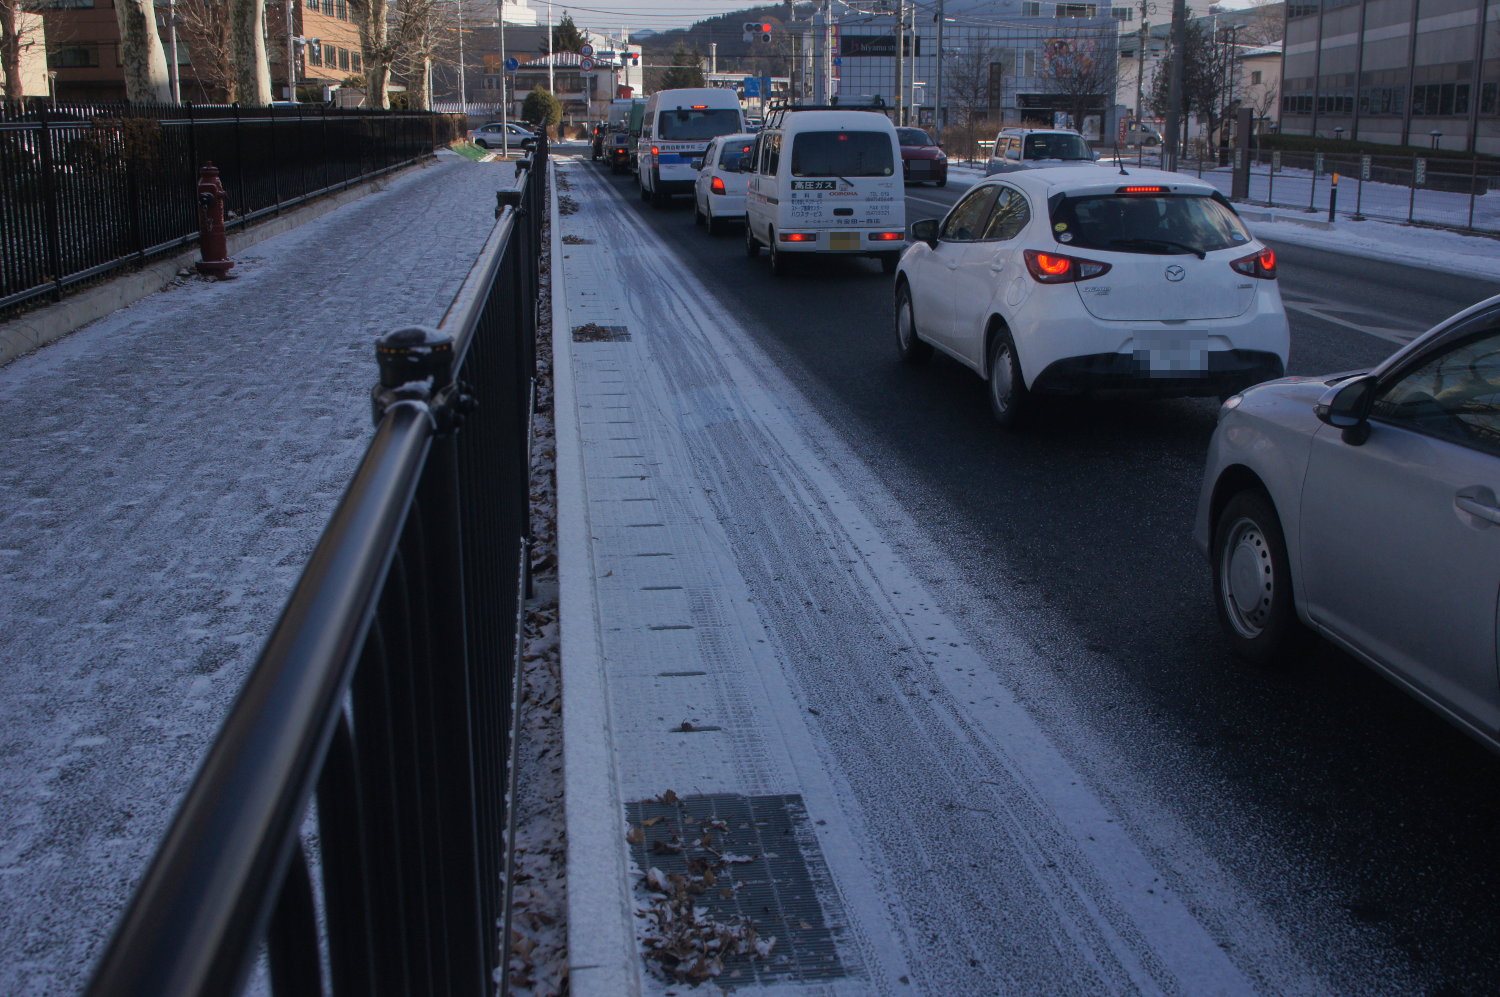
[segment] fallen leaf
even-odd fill
[[[644,839],[644,834],[640,827],[632,825],[627,833],[626,837],[629,844],[636,845],[643,843]]]

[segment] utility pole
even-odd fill
[[[463,10],[465,0],[457,0],[457,13],[459,64],[459,82],[461,111],[465,118],[465,128],[467,128],[467,121],[468,111],[467,106],[466,75],[464,49],[464,33]],[[503,79],[503,64],[502,66],[502,81]]]
[[[717,42],[710,42],[710,74],[717,74],[716,64],[717,52]]]
[[[896,122],[898,126],[905,124],[905,0],[897,0],[897,14],[895,27],[896,43],[896,87],[895,100]]]
[[[827,82],[824,70],[824,60],[827,44],[826,3],[823,10],[816,10],[812,15],[814,81],[813,104],[827,104]]]
[[[1173,9],[1171,57],[1171,71],[1165,142],[1163,153],[1163,167],[1169,171],[1176,171],[1180,142],[1180,131],[1182,115],[1186,37],[1186,9],[1185,0],[1174,0]]]
[[[295,86],[295,65],[294,24],[295,0],[285,0],[284,6],[286,19],[287,58],[287,80],[288,100],[294,103],[298,102]]]
[[[499,43],[501,106],[502,140],[502,155],[508,158],[509,152],[507,75],[504,18],[503,8],[505,0],[496,0],[497,6],[498,37]]]
[[[1137,53],[1138,60],[1137,75],[1137,90],[1135,104],[1135,117],[1138,129],[1142,117],[1144,77],[1144,68],[1150,39],[1148,18],[1150,13],[1154,12],[1156,6],[1148,0],[1141,0],[1140,9],[1141,23]]]
[[[936,92],[934,112],[934,122],[935,140],[939,146],[943,141],[944,108],[943,65],[945,57],[944,46],[944,0],[937,0],[936,62]],[[1185,0],[1177,0],[1179,4]]]
[[[553,6],[551,0],[548,0],[548,89],[554,96],[556,95],[555,80],[554,53],[553,49],[555,33],[553,26]]]

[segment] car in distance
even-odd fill
[[[902,360],[919,364],[939,349],[986,379],[992,412],[1002,426],[1014,426],[1038,394],[1108,394],[1152,397],[1228,395],[1261,381],[1284,375],[1290,336],[1278,285],[1274,252],[1253,238],[1222,194],[1204,181],[1156,170],[1117,172],[1091,166],[1019,172],[982,180],[963,195],[943,219],[922,220],[911,226],[912,242],[898,264],[895,287],[897,347]]]
[[[1080,134],[1067,129],[1006,128],[999,131],[986,167],[986,175],[1034,169],[1093,163],[1099,158]]]
[[[693,167],[699,171],[694,188],[694,221],[699,224],[705,224],[710,235],[717,235],[725,223],[731,221],[744,222],[747,180],[742,170],[743,160],[751,151],[755,136],[749,132],[716,137],[711,141],[702,158],[692,162]]]
[[[499,148],[505,145],[516,146],[528,151],[534,147],[537,141],[537,134],[513,122],[491,122],[469,131],[468,136],[470,142],[482,148]]]
[[[948,175],[947,156],[924,129],[904,126],[896,129],[900,148],[905,182],[911,184],[931,182],[940,187],[946,186]]]
[[[1457,313],[1367,372],[1281,379],[1253,387],[1225,401],[1210,444],[1195,522],[1195,539],[1210,561],[1216,612],[1234,653],[1257,664],[1287,664],[1307,629],[1331,640],[1494,750],[1500,750],[1500,684],[1497,680],[1497,594],[1500,580],[1500,295]]]
[[[629,173],[635,141],[628,131],[616,130],[608,135],[603,148],[604,161],[609,165],[612,174]]]

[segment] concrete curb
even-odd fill
[[[571,328],[567,308],[558,199],[550,198],[553,371],[558,509],[559,589],[567,862],[569,992],[576,997],[636,997],[640,992],[640,972],[624,840],[625,828],[599,635],[598,608],[593,586],[588,504],[577,405],[571,366]],[[556,165],[549,162],[550,178],[555,181]]]
[[[50,306],[32,311],[0,325],[0,366],[66,336],[87,324],[163,289],[184,269],[197,261],[200,252],[196,248],[122,275],[104,284],[78,293]],[[300,226],[375,191],[377,182],[386,181],[420,165],[415,164],[402,170],[383,174],[228,235],[227,243],[230,256],[260,242]]]

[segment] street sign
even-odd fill
[[[1415,186],[1425,186],[1426,180],[1427,160],[1423,158],[1417,158],[1415,161],[1415,176],[1414,180]]]
[[[1272,152],[1272,172],[1280,172],[1282,167],[1281,164],[1281,152],[1278,150]]]
[[[594,60],[586,57],[581,59],[579,67],[581,72],[588,72],[593,70],[595,66]]]
[[[758,98],[760,95],[760,80],[756,77],[744,77],[742,81],[743,93],[746,98]]]
[[[1361,180],[1370,180],[1372,171],[1372,156],[1367,154],[1360,157]]]
[[[514,57],[509,57],[505,61],[504,66],[505,72],[516,72],[519,66],[519,60]]]
[[[594,54],[594,49],[592,45],[588,44],[585,44],[580,47],[579,52],[582,57],[592,57]]]
[[[1315,155],[1314,175],[1320,175],[1324,173],[1324,154],[1318,151]]]

